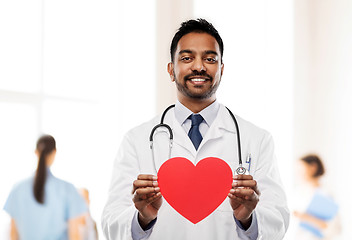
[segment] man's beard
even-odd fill
[[[185,76],[183,84],[179,82],[177,78],[176,79],[175,71],[174,73],[176,86],[178,90],[179,91],[184,95],[190,98],[196,99],[200,100],[209,98],[215,94],[219,86],[220,82],[220,81],[213,86],[213,84],[206,92],[200,93],[195,93],[189,90],[188,86],[186,85],[187,81],[192,81],[188,78],[195,76],[203,76],[207,77],[207,81],[213,82],[213,78],[205,72],[200,72],[196,71],[191,74]]]

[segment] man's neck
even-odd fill
[[[198,113],[210,105],[216,100],[215,95],[214,97],[206,99],[185,99],[178,97],[178,99],[180,102],[182,104],[194,113]]]

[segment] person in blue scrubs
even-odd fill
[[[339,205],[334,198],[334,191],[327,184],[326,179],[324,182],[325,172],[324,163],[318,155],[310,154],[299,159],[299,170],[302,179],[301,186],[296,191],[299,198],[295,200],[296,210],[292,212],[297,225],[295,231],[295,239],[306,240],[329,240],[338,239],[341,232],[341,224],[339,212]]]
[[[70,183],[64,181],[57,178],[51,173],[50,168],[55,158],[56,152],[56,143],[54,138],[49,135],[44,135],[37,140],[36,153],[38,157],[38,164],[35,175],[17,184],[12,190],[5,204],[4,209],[11,217],[11,240],[17,239],[26,240],[46,240],[50,239],[61,240],[76,240],[80,239],[78,227],[80,220],[87,211],[86,205],[83,198],[79,194],[76,188]]]

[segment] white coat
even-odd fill
[[[102,220],[102,225],[105,236],[109,239],[119,240],[132,239],[131,230],[131,223],[136,210],[133,203],[131,194],[133,182],[140,173],[157,175],[152,158],[152,153],[150,149],[149,136],[152,129],[160,121],[158,117],[137,127],[127,133],[122,143],[117,157],[114,166],[108,201],[104,209]],[[250,173],[257,182],[261,193],[259,202],[255,210],[258,224],[258,239],[273,240],[282,240],[288,227],[289,217],[285,194],[283,190],[274,154],[274,147],[272,139],[269,133],[236,116],[239,126],[243,160],[250,153],[252,157]],[[220,240],[249,239],[240,231],[233,218],[233,211],[227,198],[214,212],[197,224],[193,224],[179,214],[164,200],[158,213],[158,217],[149,239],[154,240],[180,239],[185,240]],[[188,136],[175,117],[173,109],[169,110],[164,121],[173,129],[174,139],[171,157],[184,157],[196,163],[206,157],[215,157],[220,158],[227,162],[234,172],[238,165],[238,150],[235,124],[225,107],[221,103],[218,115],[204,137],[197,152]],[[166,128],[159,128],[154,135],[154,148],[155,162],[157,169],[169,158],[169,135]]]

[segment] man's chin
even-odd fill
[[[184,86],[180,84],[176,84],[177,87],[180,92],[185,96],[189,98],[197,100],[201,100],[209,98],[216,92],[216,89],[210,89],[208,85],[194,85],[191,83],[190,83],[187,81],[185,86]]]
[[[198,93],[193,92],[189,92],[188,91],[187,96],[193,99],[201,100],[205,99],[210,98],[212,94],[211,94],[208,92],[204,93],[203,91],[202,93],[196,92]]]

